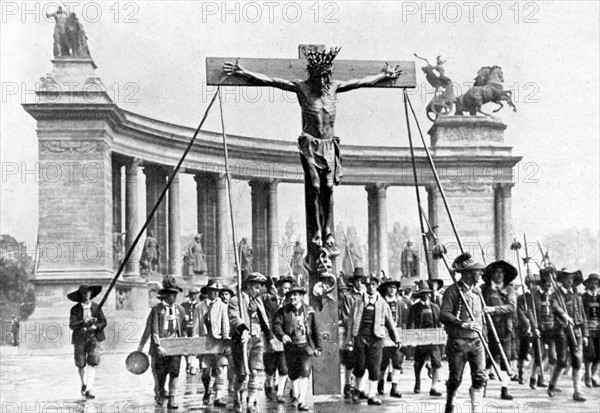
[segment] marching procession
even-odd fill
[[[550,398],[561,392],[556,383],[567,367],[572,371],[573,401],[584,402],[581,379],[586,387],[600,387],[600,298],[598,294],[600,275],[593,273],[584,280],[581,271],[557,270],[550,264],[540,269],[539,274],[527,274],[524,282],[528,291],[519,295],[513,283],[519,273],[513,265],[501,260],[485,265],[477,262],[466,252],[454,259],[451,270],[461,278],[445,289],[442,280],[419,280],[412,285],[366,273],[358,266],[348,278],[341,274],[338,280],[339,313],[341,332],[340,357],[344,370],[343,396],[356,404],[365,399],[368,405],[381,405],[387,382],[391,382],[389,398],[403,398],[399,383],[405,359],[413,359],[415,393],[421,393],[421,371],[426,367],[431,383],[429,394],[434,399],[444,395],[440,371],[443,361],[448,363],[449,375],[445,381],[446,398],[445,413],[454,412],[454,399],[462,381],[465,364],[469,364],[471,375],[469,393],[473,412],[480,412],[488,380],[497,379],[502,383],[500,399],[513,400],[508,386],[528,384],[531,389],[545,389]],[[160,302],[151,308],[138,350],[142,351],[149,340],[156,405],[177,409],[176,395],[182,355],[168,355],[163,344],[165,339],[177,337],[205,337],[207,347],[218,346],[219,352],[184,357],[186,376],[196,375],[198,365],[203,387],[203,404],[227,409],[226,395],[232,394],[234,411],[241,412],[245,402],[249,413],[258,411],[257,396],[262,387],[269,402],[287,404],[286,382],[291,382],[289,400],[301,411],[310,410],[307,402],[313,359],[322,353],[322,334],[313,309],[307,302],[307,286],[298,285],[289,274],[278,279],[244,271],[241,296],[235,293],[236,287],[228,287],[213,279],[200,289],[190,287],[185,302],[177,304],[178,295],[184,291],[172,276],[165,276],[158,294]],[[67,297],[78,303],[71,309],[70,326],[73,331],[74,358],[81,380],[81,393],[88,399],[94,399],[95,368],[100,362],[99,344],[104,338],[105,316],[93,299],[102,289],[98,286],[83,285]],[[447,335],[446,343],[403,346],[400,331],[443,327]],[[264,386],[258,382],[264,370]]]

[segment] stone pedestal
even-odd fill
[[[114,204],[120,194],[114,191],[117,180],[113,181],[112,136],[111,124],[114,120],[115,107],[101,81],[95,75],[95,63],[90,59],[55,59],[52,72],[43,78],[36,102],[23,104],[24,109],[36,119],[39,148],[39,252],[34,281],[36,297],[36,309],[28,321],[22,325],[22,348],[59,347],[70,346],[70,334],[68,326],[69,310],[74,303],[67,300],[66,294],[77,289],[80,284],[101,284],[105,289],[114,275],[113,260],[113,230],[121,226],[119,204]],[[140,312],[140,320],[146,311],[147,295],[145,284],[134,283],[119,283],[104,306],[105,313],[113,323],[119,320],[135,320],[129,315],[123,318],[116,314]],[[113,325],[113,336],[108,328],[107,348],[116,347],[123,343],[121,331],[124,323]],[[127,310],[117,310],[117,290],[122,287],[121,302],[127,294]]]
[[[442,116],[433,125],[429,132],[431,137],[432,151],[448,202],[465,251],[470,252],[478,261],[482,261],[481,246],[488,262],[505,257],[505,251],[510,242],[511,221],[510,210],[510,189],[512,185],[512,167],[514,160],[511,154],[511,148],[504,144],[504,131],[507,127],[498,118],[474,116]],[[438,235],[448,249],[448,258],[453,259],[460,251],[440,194],[436,186],[432,185],[428,188],[429,214],[439,227]],[[445,271],[441,271],[445,278],[449,278]],[[453,162],[445,161],[452,157]],[[468,161],[477,158],[478,162]],[[489,162],[485,161],[486,157],[490,158]]]

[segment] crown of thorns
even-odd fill
[[[328,51],[324,50],[320,51],[316,48],[312,47],[302,47],[301,49],[308,62],[307,66],[307,70],[312,73],[318,73],[322,74],[331,72],[333,65],[333,61],[341,49],[341,47],[333,47]]]

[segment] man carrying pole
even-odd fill
[[[484,265],[473,260],[470,254],[464,252],[453,261],[453,270],[461,274],[461,279],[448,287],[443,296],[440,318],[445,325],[445,329],[448,335],[446,351],[449,368],[449,377],[446,385],[447,389],[447,396],[445,413],[454,413],[453,400],[461,383],[464,367],[467,361],[470,366],[472,384],[469,390],[473,413],[481,412],[481,405],[483,397],[483,392],[487,379],[485,364],[485,352],[483,338],[485,334],[484,305],[479,295],[477,286],[483,273]]]

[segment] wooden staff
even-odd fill
[[[541,377],[543,381],[543,368],[541,367],[543,358],[543,347],[542,349],[541,339],[538,334],[534,334],[535,341],[534,342],[534,349],[536,354],[540,361],[539,372],[540,377]],[[529,262],[530,262],[530,258],[528,253],[526,236],[524,233],[524,242],[525,258],[523,258],[524,263],[526,267],[527,275],[529,277],[531,277],[531,272]],[[536,324],[536,330],[537,328],[537,313],[534,296],[534,290],[533,285],[530,292],[531,296],[531,302],[532,314]],[[524,300],[526,304],[526,297]]]
[[[408,101],[419,132],[422,143],[425,151],[438,188],[442,197],[443,202],[456,239],[462,253],[464,253],[464,249],[458,231],[454,222],[450,208],[443,188],[440,181],[438,173],[425,140],[417,118],[409,98],[405,89],[404,93],[405,97],[405,102]],[[487,322],[489,327],[498,346],[502,360],[507,368],[507,373],[512,377],[514,374],[511,368],[506,355],[499,339],[497,333],[494,323],[489,313],[484,313],[484,317]],[[483,303],[485,302],[480,291],[477,291],[478,294]],[[409,140],[410,138],[410,130],[409,132]]]
[[[218,88],[220,115],[223,141],[225,166],[227,195],[229,208],[234,256],[235,266],[237,274],[237,291],[240,315],[240,318],[243,320],[242,304],[244,303],[242,295],[242,273],[237,248],[236,236],[233,212],[231,192],[230,176],[228,158],[228,152],[227,139],[224,121],[223,109],[220,85]],[[242,341],[242,353],[245,372],[249,372],[248,356],[247,351],[247,342]]]

